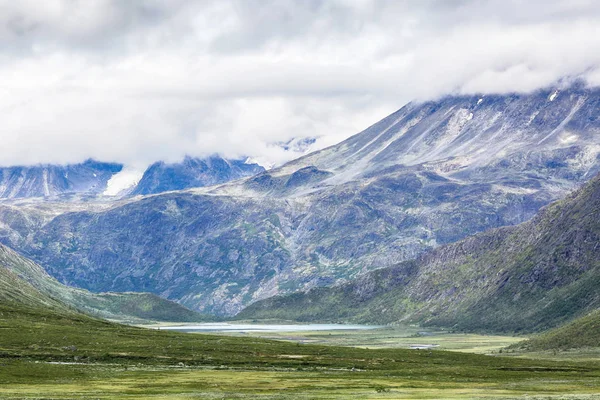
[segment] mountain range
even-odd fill
[[[390,268],[378,270],[338,287],[314,289],[308,292],[268,299],[254,304],[239,314],[239,318],[290,318],[305,321],[315,320],[365,322],[378,324],[402,322],[441,326],[464,330],[517,331],[540,331],[555,327],[574,318],[600,308],[600,223],[600,175],[568,197],[545,208],[534,219],[517,226],[500,228],[484,232],[455,243],[440,247],[414,260],[405,262]]]
[[[409,104],[360,133],[339,144],[250,177],[216,186],[101,202],[68,204],[28,202],[0,204],[0,240],[45,266],[61,282],[95,291],[148,291],[176,301],[195,310],[222,315],[234,315],[249,304],[271,296],[340,283],[375,269],[388,267],[415,258],[434,248],[492,228],[521,223],[533,217],[541,207],[563,197],[600,171],[600,121],[598,117],[600,90],[577,85],[568,88],[543,90],[527,94],[446,97],[436,101]]]
[[[65,165],[47,164],[31,166],[22,166],[0,167],[0,199],[47,198],[56,198],[68,196],[77,196],[90,199],[105,194],[111,185],[111,180],[123,171],[124,166],[117,163],[110,163],[88,160],[82,163]],[[156,162],[146,169],[138,182],[130,182],[130,187],[124,187],[119,195],[153,194],[167,191],[214,185],[256,174],[265,170],[260,165],[239,160],[229,160],[216,155],[204,158],[186,157],[179,163]]]

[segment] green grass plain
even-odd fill
[[[348,399],[531,398],[548,399],[577,398],[600,399],[600,363],[588,361],[569,361],[535,360],[435,350],[412,350],[397,348],[370,349],[267,340],[262,338],[176,333],[119,325],[75,314],[71,315],[32,308],[0,305],[0,398],[62,399],[71,398],[112,399],[158,399],[181,398],[222,399]]]
[[[580,375],[576,378],[568,375],[574,374],[564,371],[558,376],[548,377],[554,373],[534,372],[540,377],[533,378],[522,371],[512,371],[512,381],[502,382],[501,378],[492,382],[482,376],[475,379],[436,380],[428,376],[420,377],[395,376],[367,371],[341,371],[329,370],[307,371],[247,370],[152,367],[127,369],[123,367],[95,365],[85,366],[36,364],[27,367],[29,377],[35,376],[36,382],[2,383],[0,390],[1,398],[47,398],[66,399],[75,398],[130,399],[204,398],[211,399],[340,399],[358,398],[371,399],[407,399],[474,398],[503,399],[507,398],[550,399],[599,399],[597,384],[589,385],[590,377]],[[10,372],[19,373],[24,365],[15,362],[4,367]]]

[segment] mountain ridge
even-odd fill
[[[79,193],[91,195],[101,194],[107,188],[107,184],[111,177],[122,170],[123,165],[115,163],[106,163],[89,160],[82,163],[63,165],[46,164],[31,166],[0,167],[0,199],[12,199],[34,197],[54,197],[65,194]]]
[[[0,167],[0,199],[13,200],[31,198],[69,199],[75,197],[75,199],[100,197],[107,194],[110,188],[112,179],[122,172],[128,172],[121,163],[101,162],[90,159],[81,163],[69,164],[43,164],[28,166],[10,166]],[[138,182],[130,182],[130,187],[123,188],[120,192],[107,195],[121,197],[131,195],[143,195],[219,184],[261,173],[265,169],[257,164],[235,159],[229,160],[216,155],[203,158],[186,156],[181,162],[173,163],[155,162],[146,169]]]

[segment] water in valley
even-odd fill
[[[235,333],[258,332],[297,332],[320,331],[357,331],[381,328],[381,326],[341,324],[251,324],[221,323],[203,323],[201,324],[159,327],[160,330],[170,330],[184,332],[228,332]]]

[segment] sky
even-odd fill
[[[360,131],[411,101],[431,100],[448,94],[525,92],[554,85],[560,80],[582,78],[592,85],[600,85],[600,0],[237,0],[127,0],[0,0],[0,165],[27,165],[41,163],[76,163],[89,158],[123,163],[131,170],[140,170],[156,160],[175,162],[186,156],[205,156],[216,153],[229,158],[249,157],[265,165],[278,165],[299,155],[306,149],[286,150],[280,145],[293,139],[316,138],[310,150],[332,145]]]

